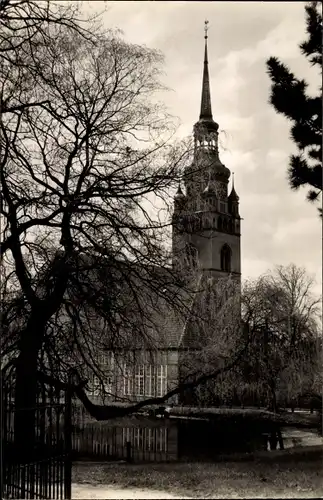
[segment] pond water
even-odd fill
[[[283,428],[282,431],[284,439],[284,445],[285,449],[292,448],[298,446],[310,446],[323,445],[323,437],[318,435],[318,433],[314,431],[306,430],[307,429],[302,430],[295,428]]]

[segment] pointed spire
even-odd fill
[[[232,187],[231,192],[229,196],[229,200],[234,201],[239,201],[239,197],[236,192],[234,186],[234,172],[232,172]]]
[[[202,91],[201,100],[200,119],[212,119],[211,99],[210,90],[210,86],[208,66],[208,49],[207,44],[208,34],[207,36],[208,28],[208,23],[210,22],[206,20],[204,29],[205,33],[205,42],[204,65],[203,74]]]

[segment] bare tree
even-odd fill
[[[192,301],[189,320],[187,321],[180,359],[181,363],[181,371],[180,375],[181,381],[195,381],[202,377],[210,375],[217,370],[230,364],[240,352],[246,350],[252,332],[248,332],[248,337],[246,338],[244,329],[246,329],[248,324],[247,318],[241,316],[241,288],[240,281],[232,277],[217,279],[207,275],[200,275],[198,290]],[[186,398],[197,404],[207,404],[207,394],[215,382],[211,377],[207,384],[192,386],[186,393]]]
[[[43,75],[45,65],[39,65],[33,57],[42,46],[45,51],[50,39],[49,26],[53,26],[66,28],[94,42],[98,27],[96,15],[91,19],[83,20],[78,3],[61,3],[47,0],[40,2],[32,0],[3,0],[0,4],[0,46],[1,68],[1,113],[13,113],[48,102],[45,95],[42,99],[32,94],[34,83],[38,86],[39,80]]]
[[[248,344],[244,358],[230,371],[221,375],[208,384],[204,393],[201,397],[201,402],[205,405],[205,401],[210,400],[215,404],[226,402],[232,404],[266,405],[271,408],[277,410],[279,402],[290,401],[304,394],[313,397],[321,392],[320,382],[321,378],[321,358],[322,346],[319,334],[320,328],[319,306],[321,300],[312,293],[314,281],[305,270],[294,265],[285,267],[279,266],[257,279],[245,281],[242,285],[241,296],[241,317],[248,332],[247,338],[241,334],[242,343],[248,339]],[[223,352],[226,352],[226,341],[222,338]],[[232,307],[229,300],[226,305],[230,311]],[[201,356],[196,357],[202,360]]]
[[[60,308],[66,297],[71,297],[76,283],[85,289],[92,301],[99,292],[89,279],[87,267],[108,268],[105,276],[106,302],[114,297],[115,270],[120,268],[120,261],[126,263],[137,262],[146,272],[145,280],[155,265],[165,267],[169,257],[161,241],[164,222],[150,215],[143,201],[151,194],[161,197],[179,179],[182,154],[166,144],[173,129],[169,118],[161,105],[151,98],[161,88],[158,79],[162,58],[157,52],[142,47],[126,44],[115,33],[98,31],[88,38],[84,35],[72,11],[66,11],[70,17],[66,23],[63,16],[56,18],[50,3],[40,15],[49,14],[45,20],[32,17],[38,13],[38,3],[6,2],[1,12],[9,45],[1,54],[1,101],[4,112],[1,116],[1,173],[3,237],[1,248],[4,268],[8,278],[7,289],[23,309],[22,322],[16,321],[15,341],[7,348],[16,354],[16,402],[18,409],[35,407],[35,390],[39,357],[42,352],[48,324]],[[24,440],[33,427],[32,420],[22,422],[17,411],[17,436]],[[47,364],[54,353],[47,353]],[[123,275],[128,274],[123,263]],[[8,320],[11,331],[14,322]],[[18,30],[19,40],[14,39]],[[82,271],[83,281],[78,278]]]
[[[269,396],[269,403],[272,408],[277,409],[277,393],[281,398],[290,400],[297,395],[300,395],[310,389],[318,372],[319,320],[319,309],[320,299],[315,296],[312,291],[314,280],[307,274],[305,270],[292,264],[286,267],[278,266],[254,282],[249,284],[249,300],[253,309],[254,319],[259,325],[259,335],[254,338],[245,362],[245,377],[263,393],[268,391]]]
[[[168,143],[174,132],[173,122],[155,96],[163,87],[158,83],[162,58],[158,52],[126,43],[113,31],[92,30],[92,23],[82,27],[73,9],[47,4],[10,0],[1,4],[1,21],[4,29],[1,56],[1,187],[3,238],[1,245],[3,284],[2,321],[4,334],[1,346],[4,355],[3,374],[14,365],[16,381],[16,408],[31,410],[26,414],[17,410],[15,418],[15,438],[27,451],[34,438],[34,413],[38,380],[52,386],[72,389],[95,419],[104,419],[128,413],[150,403],[164,401],[181,390],[178,386],[161,398],[153,398],[126,408],[117,408],[91,403],[85,391],[89,371],[104,382],[105,375],[96,358],[97,351],[122,349],[131,338],[139,345],[152,345],[153,340],[149,333],[154,327],[150,312],[162,302],[176,311],[190,310],[191,298],[199,290],[169,267],[170,256],[164,237],[170,220],[149,208],[155,199],[167,200],[168,193],[181,177],[187,154],[187,147]],[[187,387],[203,383],[232,368],[244,355],[242,349],[229,360],[183,385]],[[72,368],[74,383],[65,376]]]

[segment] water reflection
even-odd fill
[[[262,423],[255,422],[252,426],[243,420],[217,423],[203,419],[172,418],[160,419],[134,416],[117,420],[113,420],[101,423],[96,422],[75,428],[72,443],[76,457],[110,460],[120,459],[138,462],[144,461],[211,460],[220,454],[243,452],[243,453],[268,449],[268,442],[272,437],[273,429]]]

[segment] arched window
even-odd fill
[[[225,244],[222,248],[221,251],[221,270],[227,272],[231,272],[231,254],[232,254],[231,250],[229,246]]]
[[[223,224],[223,230],[226,231],[227,231],[227,227],[228,229],[227,225],[227,221],[228,220],[224,219]]]
[[[220,216],[219,215],[218,222],[218,228],[221,232],[223,228],[223,226],[222,217]]]
[[[186,264],[193,269],[194,269],[197,267],[198,263],[198,252],[195,246],[189,243],[190,244],[186,244],[186,249],[185,247],[186,254],[185,258],[186,260]]]
[[[234,231],[234,225],[232,220],[230,220],[229,223],[229,230],[232,234]]]

